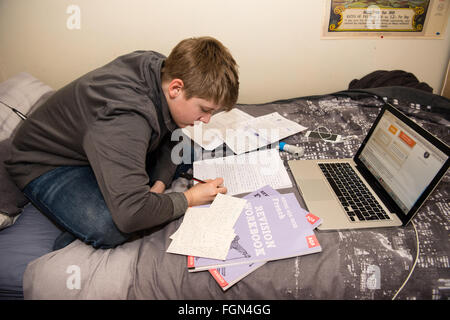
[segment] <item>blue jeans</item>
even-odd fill
[[[144,231],[126,235],[117,228],[101,193],[95,176],[90,166],[62,166],[46,173],[33,180],[24,188],[23,193],[37,208],[65,231],[55,240],[53,249],[56,250],[65,247],[77,238],[94,247],[105,249],[115,247],[137,236],[143,235]],[[180,173],[185,172],[192,168],[192,163],[194,159],[194,151],[192,147],[191,152],[191,161],[187,163],[181,163],[177,168],[173,180],[177,179]],[[149,158],[150,169],[152,162]]]
[[[96,248],[112,248],[127,241],[132,235],[123,233],[117,228],[107,207],[99,188],[94,174],[90,166],[82,166],[76,167],[64,166],[52,170],[35,179],[26,186],[23,191],[27,198],[42,212],[67,232],[57,238],[54,245],[54,250],[62,248],[77,238]]]
[[[95,176],[90,166],[64,166],[52,170],[31,181],[23,190],[24,194],[36,207],[65,231],[55,240],[53,249],[58,250],[69,244],[77,238],[94,247],[103,249],[112,248],[125,242],[134,236],[138,236],[141,233],[127,234],[120,231],[115,224],[98,186]],[[181,172],[185,172],[192,168],[192,164],[180,164],[175,173],[174,180],[178,177]]]

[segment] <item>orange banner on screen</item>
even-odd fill
[[[396,134],[398,130],[395,126],[391,125],[390,125],[388,129],[391,133],[395,135]]]
[[[399,135],[399,138],[403,140],[406,144],[412,148],[417,143],[407,135],[402,131],[401,131]]]

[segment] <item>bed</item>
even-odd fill
[[[51,250],[53,242],[60,232],[56,226],[24,199],[1,167],[1,211],[10,223],[0,231],[0,299],[206,299],[230,299],[234,300],[257,299],[293,300],[318,299],[448,299],[450,290],[449,246],[450,184],[448,172],[408,227],[363,230],[315,232],[322,247],[322,252],[310,255],[269,262],[253,272],[224,292],[208,272],[189,273],[186,266],[186,257],[165,252],[170,242],[169,237],[182,222],[182,218],[171,222],[139,238],[113,249],[95,249],[77,240],[65,248],[55,251]],[[282,141],[304,147],[304,159],[340,158],[351,157],[357,149],[385,101],[393,104],[429,131],[450,145],[450,100],[411,86],[386,86],[377,88],[350,89],[324,95],[295,98],[261,104],[241,104],[236,107],[254,116],[260,116],[274,111],[311,129],[323,126],[346,137],[343,142],[334,144],[305,137],[304,131]],[[51,94],[51,90],[41,90],[23,113],[31,112]],[[0,142],[1,166],[7,156],[10,138],[14,133],[13,129],[11,134]],[[181,178],[172,183],[171,190],[183,191],[188,184]],[[279,152],[283,160],[294,159],[291,154]],[[294,191],[301,202],[301,197],[296,188],[282,192]]]

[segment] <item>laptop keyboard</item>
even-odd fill
[[[318,163],[319,166],[333,189],[351,221],[385,220],[389,220],[390,218],[378,203],[371,193],[352,168],[349,163]]]

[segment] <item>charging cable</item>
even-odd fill
[[[0,104],[1,103],[10,109],[18,116],[23,120],[26,120],[27,118],[23,113],[11,106],[0,100]]]
[[[318,133],[318,134],[320,138],[321,139],[325,141],[330,141],[328,140],[332,137],[332,133],[330,129],[324,126],[317,126],[313,131]],[[323,129],[326,131],[324,132],[319,129]]]
[[[420,244],[419,241],[418,233],[415,225],[413,221],[411,221],[411,223],[415,231],[416,239],[417,251],[416,255],[415,260],[411,269],[407,277],[401,286],[397,291],[393,297],[392,300],[395,300],[397,296],[401,291],[404,287],[410,278],[410,277],[415,269],[416,265],[418,261],[420,251],[419,244]]]

